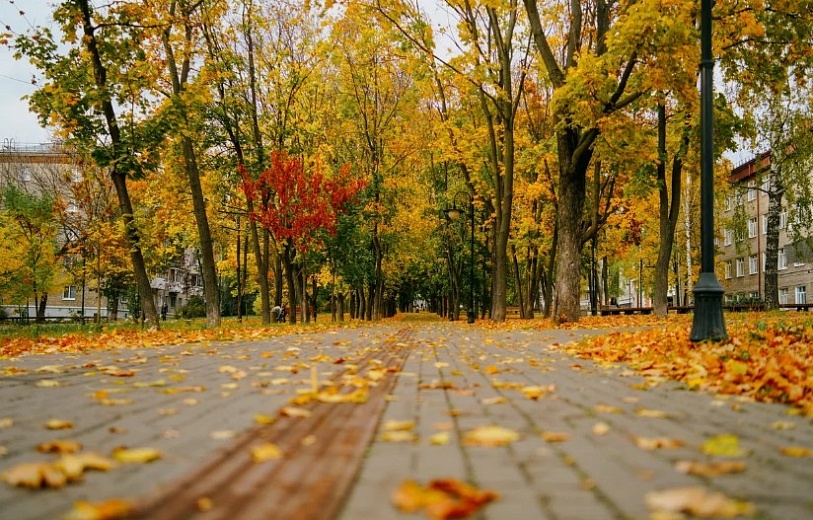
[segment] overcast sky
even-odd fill
[[[52,134],[48,130],[40,128],[36,116],[28,111],[28,103],[20,98],[31,93],[36,89],[31,81],[36,70],[26,61],[14,61],[12,50],[5,46],[0,46],[0,133],[1,145],[7,144],[7,140],[12,140],[16,143],[35,143],[48,142]],[[0,31],[7,32],[6,26],[10,26],[12,34],[23,33],[32,25],[50,25],[50,0],[0,0]],[[21,9],[26,15],[20,15]]]

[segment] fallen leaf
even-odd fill
[[[254,418],[254,422],[258,424],[262,424],[265,425],[275,423],[276,419],[277,418],[262,414],[255,414]]]
[[[722,434],[709,438],[701,447],[701,451],[707,455],[729,457],[739,457],[744,454],[739,445],[739,439],[736,435],[728,434]]]
[[[681,473],[698,475],[706,477],[714,477],[730,473],[735,473],[744,471],[746,467],[745,462],[739,461],[730,461],[706,462],[698,461],[682,460],[675,463],[675,470]]]
[[[445,431],[436,433],[429,437],[428,442],[432,445],[445,445],[449,444],[450,440],[450,433]]]
[[[12,426],[14,422],[12,418],[0,418],[0,429],[2,429],[7,428]]]
[[[298,418],[306,418],[311,416],[311,411],[307,409],[295,407],[284,407],[279,410],[279,415],[284,416]]]
[[[415,425],[414,421],[400,421],[391,419],[386,421],[382,426],[382,431],[408,431],[413,429]]]
[[[410,431],[405,431],[402,430],[398,431],[386,431],[382,432],[379,436],[379,440],[386,442],[414,442],[418,440],[418,436],[414,432]]]
[[[603,422],[599,422],[594,424],[591,430],[594,435],[599,436],[604,436],[610,431],[610,427],[607,423]]]
[[[498,397],[486,398],[481,399],[481,403],[484,405],[488,405],[501,404],[506,402],[506,398],[505,398],[501,396],[496,396]]]
[[[678,448],[684,446],[683,442],[679,440],[666,437],[634,437],[634,441],[637,447],[647,451],[652,451],[658,449],[665,448],[669,449]]]
[[[57,440],[44,442],[37,445],[37,451],[44,453],[74,453],[82,450],[82,445],[77,441],[66,439],[59,439]]]
[[[524,396],[529,399],[537,400],[545,396],[546,394],[555,390],[555,385],[549,385],[545,386],[526,386],[520,389]]]
[[[70,481],[79,480],[87,469],[103,471],[108,471],[115,467],[115,462],[108,458],[93,452],[88,452],[77,454],[67,454],[62,456],[58,461],[54,463],[54,466],[64,473]]]
[[[120,448],[113,451],[113,455],[116,460],[123,463],[147,463],[161,458],[162,454],[159,450],[152,448]]]
[[[623,413],[622,409],[616,406],[607,405],[599,404],[594,407],[595,411],[600,413],[619,414]]]
[[[781,453],[786,456],[798,458],[808,458],[813,457],[813,449],[804,447],[796,446],[788,446],[780,448]]]
[[[656,418],[665,418],[669,415],[665,412],[660,410],[648,409],[644,408],[640,408],[636,410],[636,415],[643,417]]]
[[[283,454],[279,447],[273,443],[267,442],[251,448],[252,457],[255,463],[257,463],[273,459],[277,459],[282,458]]]
[[[0,479],[12,486],[36,489],[47,487],[57,488],[62,487],[67,483],[67,478],[65,474],[50,463],[40,462],[34,462],[32,463],[22,463],[12,467],[0,473]]]
[[[214,507],[214,503],[212,499],[208,497],[201,497],[196,500],[196,506],[199,511],[204,512],[210,511]]]
[[[516,431],[496,425],[491,425],[487,426],[479,426],[465,433],[463,439],[463,444],[471,446],[483,446],[494,447],[505,446],[513,442],[517,441],[520,437]]]
[[[731,499],[721,493],[709,492],[700,486],[692,486],[650,492],[646,494],[645,499],[647,506],[655,513],[688,513],[694,517],[709,518],[714,517],[733,518],[740,515],[752,515],[756,512],[753,504]]]
[[[780,421],[776,421],[771,423],[771,427],[778,430],[791,430],[796,428],[796,422]]]
[[[115,520],[125,518],[134,511],[135,507],[133,503],[123,499],[118,499],[114,498],[103,502],[94,503],[83,501],[77,501],[74,505],[72,510],[61,518],[64,520]]]
[[[70,429],[74,427],[74,423],[71,421],[56,419],[51,419],[44,424],[45,428],[52,430],[66,429]]]
[[[488,503],[499,498],[498,494],[491,491],[483,491],[469,484],[452,479],[437,479],[432,481],[425,487],[412,480],[406,480],[394,491],[391,497],[393,504],[401,511],[407,513],[413,513],[423,510],[427,517],[440,520],[455,518],[465,518],[475,513]]]
[[[38,382],[34,385],[41,388],[49,388],[60,387],[61,383],[57,380],[44,379],[44,380],[36,381]]]
[[[540,436],[547,442],[553,443],[558,442],[563,442],[569,439],[570,434],[561,432],[544,431]]]

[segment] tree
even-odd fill
[[[28,193],[14,184],[8,184],[2,193],[2,211],[0,211],[0,257],[4,258],[0,266],[0,286],[5,294],[10,294],[19,303],[33,297],[37,323],[44,321],[48,293],[58,287],[60,268],[56,238],[58,228],[53,199],[49,194],[34,194]]]
[[[39,116],[41,122],[56,125],[69,143],[92,158],[99,167],[108,171],[116,191],[129,245],[131,263],[146,320],[150,327],[158,328],[159,320],[141,247],[140,236],[133,217],[134,211],[127,185],[128,179],[140,177],[149,165],[157,131],[141,119],[150,102],[145,94],[144,61],[146,57],[140,46],[140,29],[134,26],[126,4],[116,5],[99,13],[87,0],[70,0],[59,3],[54,12],[54,19],[60,24],[63,45],[67,47],[66,54],[60,54],[60,47],[48,28],[39,28],[31,35],[21,35],[14,41],[18,57],[27,56],[38,69],[43,72],[47,80],[30,98],[30,106]],[[129,107],[123,112],[125,125],[121,125],[117,107]]]
[[[271,233],[284,248],[283,257],[285,264],[291,310],[297,307],[297,295],[301,296],[304,304],[305,284],[297,291],[292,259],[296,256],[304,257],[306,253],[322,245],[322,234],[336,234],[338,218],[365,186],[365,182],[350,176],[350,165],[344,165],[331,179],[325,176],[322,165],[316,160],[311,168],[305,169],[302,159],[289,157],[287,153],[274,151],[271,155],[270,167],[263,171],[255,182],[243,171],[242,187],[247,198],[254,201],[267,197],[272,201],[267,210],[254,212],[249,215]],[[291,322],[295,322],[295,312],[289,314]]]

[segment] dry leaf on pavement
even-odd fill
[[[520,389],[524,396],[529,399],[537,400],[543,397],[548,393],[555,391],[555,385],[549,385],[545,386],[526,386]]]
[[[564,432],[560,432],[544,431],[540,436],[547,442],[553,443],[556,442],[563,442],[569,439],[570,434]]]
[[[645,498],[647,506],[655,513],[688,513],[693,516],[703,518],[719,517],[726,518],[732,518],[742,515],[752,515],[755,511],[753,504],[728,498],[721,493],[711,492],[699,486],[692,486],[649,492]]]
[[[134,509],[134,505],[130,502],[122,499],[111,499],[106,501],[98,503],[92,503],[84,501],[77,501],[74,505],[73,509],[66,515],[62,517],[62,520],[114,520],[124,518],[130,514]]]
[[[692,474],[707,477],[715,477],[726,474],[741,472],[745,470],[746,466],[745,462],[741,461],[727,461],[711,462],[711,463],[699,461],[682,460],[675,463],[675,470],[681,473],[688,474]]]
[[[496,425],[490,425],[488,426],[479,426],[465,433],[463,439],[463,444],[471,446],[481,446],[496,447],[508,445],[518,440],[520,436],[516,431]]]
[[[74,423],[72,421],[57,419],[51,419],[45,423],[45,428],[52,430],[65,429],[70,429],[74,427]]]
[[[113,450],[113,455],[116,460],[123,463],[147,463],[161,458],[162,455],[160,451],[156,449],[147,447],[145,448],[121,448]]]
[[[454,518],[465,518],[474,514],[488,503],[499,498],[498,494],[491,491],[484,491],[464,482],[453,479],[437,479],[432,481],[425,487],[412,480],[405,481],[392,493],[392,501],[399,510],[406,513],[414,513],[422,510],[427,517],[436,520],[444,520]]]
[[[65,474],[50,463],[40,462],[35,462],[31,463],[21,463],[6,470],[0,474],[0,479],[12,486],[37,489],[45,487],[59,488],[64,486],[68,480]]]
[[[265,443],[252,447],[251,451],[254,462],[261,462],[269,460],[282,458],[283,454],[280,448],[275,443],[266,442]]]
[[[781,453],[786,456],[798,458],[809,458],[813,457],[813,449],[804,447],[796,446],[788,446],[780,448]]]
[[[634,437],[634,441],[637,446],[643,450],[652,451],[656,449],[665,448],[669,449],[682,447],[685,444],[679,440],[666,437]]]
[[[75,453],[82,450],[82,444],[76,441],[68,439],[56,439],[58,440],[43,442],[37,445],[37,451],[44,453]]]
[[[710,438],[702,445],[701,449],[706,455],[729,457],[739,457],[745,455],[739,445],[739,439],[736,435],[728,434],[722,434]]]
[[[592,433],[597,436],[604,436],[610,431],[610,427],[607,423],[603,422],[599,422],[594,424],[592,428]]]

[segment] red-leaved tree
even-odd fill
[[[254,204],[255,210],[248,216],[262,225],[282,246],[282,256],[291,307],[295,309],[296,293],[299,292],[304,302],[304,284],[300,284],[298,292],[293,270],[293,262],[297,252],[303,253],[321,246],[321,238],[326,233],[335,234],[339,216],[345,212],[348,204],[356,199],[359,193],[366,185],[364,180],[351,177],[349,164],[342,166],[334,177],[326,177],[319,166],[307,169],[300,158],[288,156],[286,152],[273,151],[271,155],[269,168],[262,171],[256,180],[249,177],[244,170],[240,171],[242,179],[241,186],[247,198],[252,201],[268,201],[267,204]],[[288,315],[291,322],[295,322],[295,312]],[[302,304],[303,314],[306,306]]]

